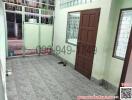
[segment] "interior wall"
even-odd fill
[[[61,9],[60,6],[60,0],[56,0],[55,18],[54,29],[54,42],[53,40],[54,46],[54,50],[58,44],[62,49],[64,45],[65,46],[69,45],[71,46],[73,51],[70,55],[68,54],[64,54],[62,53],[58,55],[68,61],[74,65],[75,65],[76,51],[76,46],[71,45],[66,43],[66,36],[67,20],[67,16],[68,12],[75,11],[77,11],[89,9],[101,8],[100,17],[100,19],[98,29],[96,45],[97,49],[97,52],[94,57],[93,67],[92,76],[96,78],[97,79],[101,79],[103,78],[105,63],[106,63],[107,49],[107,37],[110,35],[107,33],[107,29],[109,20],[109,14],[111,6],[111,1],[113,0],[98,0],[92,3],[80,5],[72,7]]]
[[[108,31],[109,35],[110,33],[109,40],[109,44],[108,42],[109,50],[108,48],[109,53],[108,51],[107,61],[104,73],[104,79],[111,83],[112,84],[117,87],[119,86],[120,78],[121,78],[122,70],[124,62],[125,61],[112,57],[113,51],[115,40],[116,34],[118,23],[120,11],[120,9],[128,8],[132,8],[132,1],[130,0],[113,0],[113,4],[114,3],[112,6],[111,11],[111,16],[109,21],[110,25]]]
[[[49,47],[47,46],[52,46],[52,41],[53,29],[53,25],[37,24],[28,23],[24,23],[24,41],[26,49],[36,49],[36,48],[39,44],[40,43],[41,48],[42,46]],[[40,25],[40,29],[39,30],[39,25]],[[40,41],[39,39],[40,37]]]
[[[0,68],[1,74],[0,76],[2,76],[2,82],[3,84],[0,83],[3,87],[0,87],[0,89],[4,89],[3,88],[5,89],[1,91],[5,93],[0,93],[0,100],[5,100],[7,99],[6,96],[7,98],[6,93],[6,75],[5,77],[6,71],[6,58],[5,60],[6,56],[6,52],[5,49],[6,51],[5,46],[5,29],[4,25],[5,27],[4,19],[3,4],[1,0],[0,1],[0,56],[1,68],[0,66],[1,70]],[[4,98],[5,96],[5,99]]]

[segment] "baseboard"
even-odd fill
[[[103,87],[103,88],[112,93],[115,93],[116,94],[118,90],[119,89],[107,81],[103,79],[101,79],[99,80],[93,77],[91,77],[91,81],[92,81],[96,84]]]
[[[92,81],[97,85],[102,86],[102,81],[104,80],[99,80],[93,77],[91,77],[91,81]]]

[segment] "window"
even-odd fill
[[[38,8],[47,9],[54,10],[55,8],[55,0],[2,0],[8,4],[9,5],[6,5],[9,10],[11,9],[20,11],[21,10],[20,6],[22,5],[27,6],[33,8]]]
[[[124,59],[125,57],[128,43],[131,29],[132,25],[132,10],[122,10],[121,13],[119,22],[117,34],[117,38],[115,44],[114,57],[121,59]]]
[[[17,5],[9,4],[5,4],[5,8],[6,10],[17,11],[22,11],[22,7]]]
[[[25,22],[34,23],[39,23],[39,16],[38,15],[26,14],[25,17]]]
[[[70,12],[72,13],[68,13],[67,26],[66,38],[66,42],[71,44],[76,45],[77,44],[77,40],[79,28],[80,18],[80,12]]]
[[[65,8],[77,5],[90,3],[98,0],[60,0],[60,6],[61,8]]]

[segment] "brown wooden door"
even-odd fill
[[[94,53],[95,49],[96,41],[98,26],[99,19],[100,13],[100,9],[91,9],[93,10],[81,11],[80,25],[78,39],[77,47],[76,62],[75,68],[78,72],[82,73],[82,74],[90,79],[91,77],[92,67],[93,63]]]

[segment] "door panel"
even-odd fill
[[[53,25],[43,24],[41,25],[40,26],[40,42],[41,50],[41,54],[50,54],[51,53],[52,43],[53,27]]]
[[[46,47],[50,45],[51,47],[52,45],[52,37],[53,29],[53,25],[42,25],[40,26],[41,30],[40,33],[41,31],[40,36],[41,43],[40,44],[41,46],[45,45]]]
[[[26,22],[24,24],[24,39],[25,53],[27,55],[35,54],[38,53],[39,41],[39,24],[34,24]]]
[[[24,38],[25,42],[24,40],[25,44],[25,48],[28,49],[36,49],[36,48],[39,44],[39,39],[38,41],[39,37],[39,24],[32,24],[28,23],[30,24],[26,23],[24,25]]]
[[[95,48],[96,42],[97,33],[99,18],[100,13],[100,9],[94,9],[92,10],[82,11],[81,14],[80,26],[79,31],[78,42],[77,47],[76,62],[75,69],[79,72],[83,74],[85,76],[89,78],[91,77],[92,68],[94,55]]]

